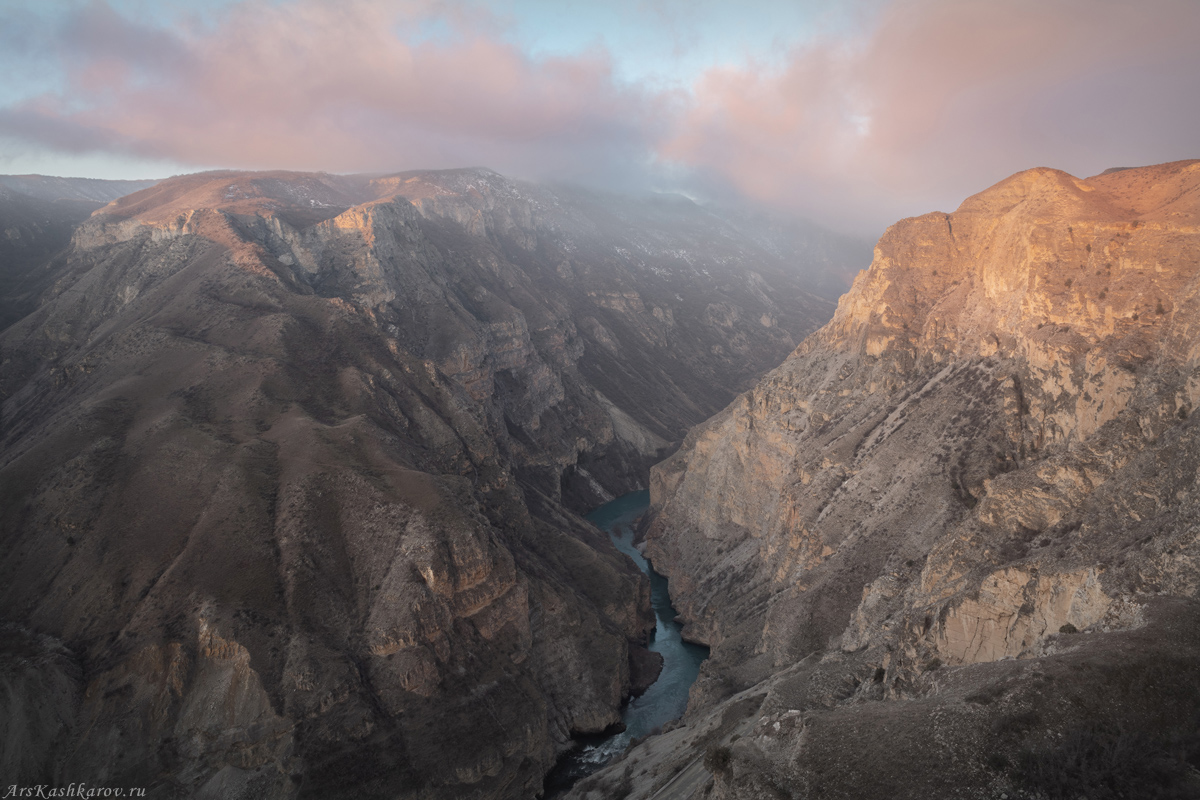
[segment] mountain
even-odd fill
[[[114,180],[83,178],[69,178],[31,174],[27,175],[0,175],[0,186],[13,192],[46,201],[81,201],[104,204],[124,196],[153,186],[157,180]]]
[[[75,228],[100,206],[123,195],[152,185],[153,181],[114,181],[91,179],[58,178],[36,175],[14,176],[0,174],[0,331],[35,309],[39,297],[51,282],[54,270],[46,265],[52,256],[67,247]]]
[[[576,512],[647,483],[649,465],[672,451],[688,428],[716,412],[828,318],[833,304],[806,291],[806,270],[844,270],[860,251],[826,242],[819,258],[765,245],[714,213],[678,196],[621,197],[524,183],[475,169],[382,176],[217,172],[173,178],[112,201],[75,228],[68,248],[40,268],[51,282],[35,309],[0,333],[0,523],[6,557],[0,567],[6,775],[22,780],[150,786],[157,797],[531,797],[573,734],[605,730],[639,678],[632,665],[652,623],[646,579]]]
[[[889,229],[831,320],[756,386],[688,435],[679,452],[653,469],[646,553],[668,577],[688,636],[713,646],[683,723],[575,789],[574,797],[595,799],[625,786],[633,797],[682,797],[711,781],[710,798],[1200,797],[1200,603],[1200,495],[1197,491],[1200,460],[1200,160],[1109,172],[1083,181],[1052,168],[1024,171],[965,201],[957,211],[903,220]]]

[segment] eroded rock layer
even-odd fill
[[[652,626],[646,581],[606,540],[569,511],[639,486],[646,467],[683,434],[824,319],[829,303],[802,291],[803,275],[698,207],[675,199],[632,201],[530,187],[480,169],[372,179],[323,175],[216,173],[174,179],[110,203],[75,231],[70,249],[45,269],[54,283],[35,311],[0,334],[3,459],[0,463],[2,658],[5,774],[15,781],[147,786],[160,797],[531,797],[571,736],[612,725],[630,688],[629,650]]]
[[[889,229],[832,320],[754,388],[688,436],[680,452],[653,470],[648,555],[668,577],[688,635],[715,648],[692,695],[688,728],[594,780],[610,790],[623,768],[641,797],[655,796],[677,769],[700,787],[715,775],[712,797],[987,797],[1062,784],[1089,793],[1092,779],[1115,787],[1162,779],[1181,798],[1196,790],[1197,653],[1194,632],[1200,576],[1200,430],[1194,410],[1200,402],[1200,161],[1110,172],[1084,181],[1050,168],[1025,171],[965,201],[956,212],[903,220]],[[1099,775],[1125,746],[1160,773]]]

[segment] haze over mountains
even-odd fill
[[[154,185],[158,180],[107,180],[87,178],[68,178],[40,175],[0,175],[0,185],[12,193],[47,201],[84,201],[105,204],[126,195]]]
[[[116,181],[89,179],[70,179],[33,175],[15,176],[0,176],[0,317],[0,330],[31,311],[51,278],[51,270],[40,269],[48,259],[68,244],[75,227],[99,207],[120,196],[153,185],[153,181]]]
[[[116,199],[83,221],[80,204],[13,194],[5,234],[30,257],[4,261],[16,319],[0,334],[2,599],[5,610],[5,772],[35,782],[89,781],[148,786],[159,796],[293,796],[530,797],[573,734],[605,729],[634,684],[649,622],[646,580],[574,512],[646,484],[647,469],[830,316],[829,286],[869,259],[864,244],[815,230],[803,237],[770,221],[708,210],[676,196],[625,197],[526,184],[473,168],[375,177],[221,172],[178,177]],[[25,181],[25,189],[65,184]]]

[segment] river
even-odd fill
[[[633,545],[633,524],[649,507],[649,492],[641,491],[624,495],[599,507],[586,516],[587,520],[608,533],[617,549],[628,555],[650,579],[652,604],[657,625],[647,646],[649,650],[663,655],[663,668],[659,677],[645,693],[627,703],[622,714],[625,731],[609,736],[582,736],[577,739],[578,747],[564,756],[547,777],[545,797],[552,798],[564,792],[578,780],[598,770],[627,747],[632,740],[660,729],[663,724],[681,717],[686,708],[689,690],[698,675],[701,662],[708,656],[709,648],[682,641],[681,625],[674,620],[678,612],[672,607],[666,578],[655,571],[647,560]]]

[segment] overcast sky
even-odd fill
[[[1023,168],[1050,165],[1084,177],[1108,168],[1200,157],[1200,1],[1190,0],[866,0],[862,2],[619,0],[601,2],[496,0],[262,0],[69,2],[0,0],[0,172],[141,178],[219,167],[371,172],[481,165],[518,177],[579,182],[610,188],[680,190],[701,198],[740,198],[796,212],[841,229],[874,234],[899,217],[956,207],[964,198]]]

